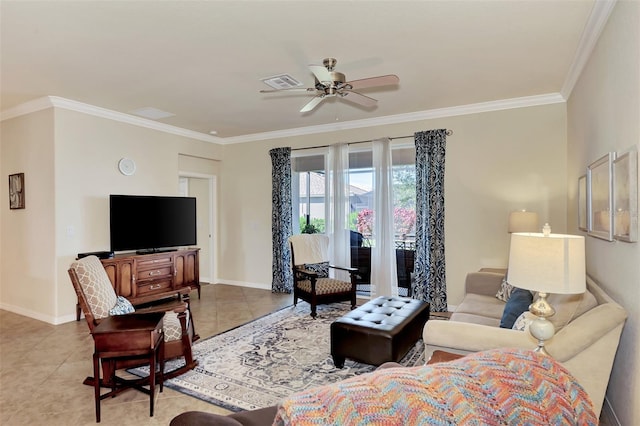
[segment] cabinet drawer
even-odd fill
[[[148,258],[136,259],[138,269],[149,269],[153,268],[162,264],[167,264],[171,265],[173,263],[172,256],[163,254],[164,255],[150,255],[153,257]]]
[[[171,289],[172,279],[167,279],[163,280],[156,280],[149,282],[145,283],[140,281],[137,286],[137,296],[146,295],[152,293],[166,291]]]
[[[169,263],[169,265],[159,265],[154,268],[150,269],[138,269],[136,275],[136,280],[140,282],[148,280],[154,280],[165,277],[172,277],[172,267]]]

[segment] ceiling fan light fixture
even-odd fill
[[[359,105],[366,108],[375,108],[377,100],[357,92],[354,89],[358,90],[373,87],[395,85],[399,83],[399,78],[392,74],[347,81],[346,76],[342,73],[333,70],[337,62],[336,58],[325,58],[322,65],[309,64],[309,70],[314,74],[314,86],[302,89],[298,86],[288,87],[281,87],[277,85],[282,81],[277,76],[261,80],[267,84],[275,90],[260,90],[261,93],[279,92],[283,90],[303,90],[309,92],[315,92],[315,97],[306,104],[300,111],[302,113],[310,112],[321,103],[323,99],[330,97],[338,97]],[[275,85],[269,84],[274,82],[273,78],[277,79]]]

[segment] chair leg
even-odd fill
[[[315,293],[313,293],[311,297],[310,306],[311,304],[311,315],[313,319],[316,319],[317,315],[317,297]]]
[[[184,357],[185,365],[181,367],[164,374],[162,380],[168,380],[185,373],[198,365],[198,361],[194,359],[191,344],[192,344],[186,324],[186,315],[184,312],[177,315],[180,322],[182,331],[181,341],[182,349],[182,356]],[[190,322],[192,322],[194,318],[190,317]]]
[[[165,361],[164,357],[165,357],[164,351],[165,349],[164,334],[160,342],[159,353],[157,356],[159,363],[159,379],[160,391],[162,394],[163,390],[164,374]]]
[[[311,307],[311,315],[313,319],[316,319],[317,315],[316,305],[314,303]]]
[[[153,417],[154,411],[154,398],[155,394],[156,372],[156,363],[158,354],[157,350],[151,352],[149,359],[149,383],[150,405],[150,417]],[[164,339],[163,335],[161,338]]]
[[[190,295],[188,294],[184,295],[182,300],[187,303],[187,309],[189,316],[189,325],[191,332],[192,338],[192,342],[198,341],[200,337],[195,331],[195,327],[193,315],[191,315],[190,304]]]
[[[99,375],[95,376],[94,374],[94,378],[101,382],[102,386],[108,387],[112,387],[113,383],[112,382],[112,377],[115,373],[116,369],[115,362],[112,359],[102,360],[101,364],[102,368],[102,381]]]
[[[189,336],[186,324],[186,314],[181,312],[178,316],[181,325],[182,333],[182,337],[181,337],[185,362],[186,366],[190,366],[195,365],[194,362],[191,346],[191,342]],[[190,323],[192,324],[194,319],[190,315]]]
[[[93,358],[94,382],[95,411],[96,415],[96,422],[99,423],[100,421],[100,373],[99,358],[97,353],[94,353]]]
[[[352,286],[351,291],[351,310],[352,310],[356,308],[357,298],[357,292],[356,294],[357,286],[355,274],[351,273],[351,282]]]

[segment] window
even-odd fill
[[[324,154],[298,157],[292,158],[292,190],[293,222],[294,233],[323,233],[326,231],[325,224],[325,188],[326,184],[325,175],[325,158]]]
[[[352,232],[351,245],[351,266],[359,269],[358,278],[359,290],[366,293],[370,282],[371,256],[370,251],[375,244],[372,234],[374,212],[373,207],[374,179],[371,147],[359,145],[349,153],[349,186],[350,202],[349,227]],[[410,284],[410,274],[413,270],[413,255],[415,248],[415,199],[415,147],[395,147],[392,152],[393,174],[394,222],[395,229],[398,282],[401,295],[407,295]],[[292,158],[292,184],[294,233],[311,232],[325,232],[326,207],[328,203],[326,191],[325,152],[314,151],[301,153]]]
[[[413,247],[415,235],[415,203],[416,199],[415,184],[415,148],[397,148],[392,151],[393,177],[394,222],[396,245],[402,247],[409,246]],[[371,151],[350,154],[350,166],[349,179],[352,200],[351,205],[352,212],[350,224],[352,230],[362,233],[371,245],[376,243],[371,240],[374,214],[373,209],[373,189],[376,182],[373,182],[372,157]]]

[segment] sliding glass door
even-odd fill
[[[373,197],[375,185],[372,161],[372,150],[370,144],[350,145],[348,178],[349,196],[349,215],[348,223],[350,234],[351,266],[358,269],[358,291],[364,294],[369,293],[371,272],[371,248],[375,246]],[[411,146],[396,146],[392,148],[393,202],[395,244],[396,248],[396,262],[399,292],[401,296],[410,295],[410,276],[412,272],[415,249],[415,148]],[[294,233],[326,233],[326,221],[328,200],[327,163],[327,151],[317,149],[312,151],[294,151],[292,161],[292,188]]]

